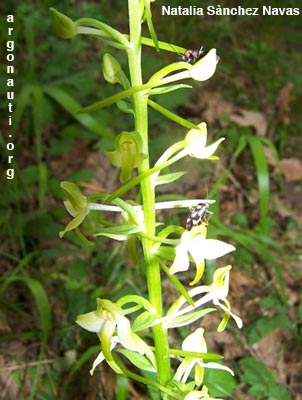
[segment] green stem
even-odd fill
[[[141,56],[141,29],[140,0],[128,0],[129,16],[130,40],[131,46],[128,50],[129,68],[132,86],[137,86],[142,85]],[[162,296],[161,287],[160,266],[157,258],[152,251],[154,242],[147,237],[142,239],[142,243],[146,266],[146,275],[150,302],[156,311],[157,318],[162,316]],[[133,93],[132,99],[135,112],[135,130],[141,134],[143,145],[143,153],[148,155],[143,161],[138,169],[140,174],[150,169],[149,161],[148,131],[148,107],[147,103],[148,97],[144,92]],[[153,331],[155,350],[158,372],[158,380],[161,385],[166,386],[170,379],[170,364],[168,338],[167,331],[161,324],[153,327]],[[146,235],[150,237],[155,236],[155,194],[150,175],[140,182],[143,205]]]

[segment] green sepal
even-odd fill
[[[60,239],[64,236],[66,232],[76,229],[84,220],[89,213],[88,202],[87,197],[83,195],[77,185],[71,182],[63,181],[60,185],[63,190],[67,199],[63,202],[66,208],[70,215],[74,217],[72,221],[70,221],[64,230],[59,233]]]
[[[65,228],[64,230],[59,232],[59,237],[62,238],[65,234],[66,233],[75,229],[82,223],[85,218],[87,214],[85,213],[80,213],[82,214],[78,214],[72,221],[71,220]]]
[[[88,211],[89,212],[88,208],[88,204],[87,197],[82,194],[78,186],[72,182],[62,181],[64,182],[61,182],[60,186],[63,190],[67,200],[64,201],[64,204],[68,212],[74,217],[80,213]]]

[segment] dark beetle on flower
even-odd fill
[[[183,61],[187,62],[191,64],[195,64],[198,60],[200,60],[205,53],[206,53],[205,48],[202,44],[199,50],[193,50],[189,49],[184,53],[179,53],[179,59]]]
[[[186,230],[189,231],[194,227],[202,224],[203,223],[208,224],[209,217],[213,214],[213,213],[208,210],[209,208],[209,203],[205,202],[201,202],[196,205],[196,207],[191,207],[191,215],[187,218],[186,225]]]

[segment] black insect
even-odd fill
[[[186,230],[189,231],[194,227],[202,224],[203,223],[208,224],[208,221],[210,217],[213,213],[208,210],[209,208],[209,203],[205,202],[201,202],[196,205],[196,206],[191,208],[191,215],[187,218],[186,225]]]
[[[191,64],[195,64],[197,61],[201,59],[204,54],[205,56],[206,51],[204,46],[202,44],[199,50],[193,50],[189,49],[184,53],[179,53],[179,59],[183,61],[187,62]]]

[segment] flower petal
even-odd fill
[[[186,396],[184,399],[185,400],[224,400],[222,399],[221,399],[209,397],[208,393],[208,389],[204,384],[201,390],[192,391],[188,394]]]
[[[191,69],[189,70],[190,76],[194,79],[198,81],[204,81],[212,77],[215,72],[217,63],[219,59],[216,54],[216,49],[211,49],[206,55],[193,65]]]
[[[187,250],[187,247],[185,243],[180,243],[180,244],[176,246],[176,255],[173,263],[169,270],[170,274],[173,274],[177,272],[184,271],[188,270],[189,266],[189,258]]]
[[[203,149],[206,147],[207,133],[207,126],[205,122],[201,122],[198,126],[199,129],[190,129],[185,138],[185,140],[188,144],[189,149],[194,152],[194,150],[199,149]]]
[[[224,302],[225,304],[226,305],[222,304],[219,300],[215,303],[220,306],[223,311],[225,311],[225,314],[223,319],[219,325],[217,329],[218,332],[220,332],[224,330],[227,323],[230,317],[232,317],[236,323],[239,329],[241,329],[243,325],[242,319],[231,311],[231,307],[228,301],[225,298]]]
[[[236,250],[235,247],[219,240],[213,239],[205,239],[201,237],[197,236],[188,245],[188,250],[192,256],[197,265],[203,258],[208,260],[212,260],[223,256],[227,254],[232,251]]]
[[[105,319],[100,317],[99,313],[96,311],[91,311],[93,312],[86,313],[78,316],[76,322],[77,324],[88,331],[97,333],[100,332],[103,327],[106,320]]]
[[[207,348],[206,343],[204,339],[204,329],[199,327],[196,331],[189,335],[185,338],[182,344],[182,349],[186,351],[190,351],[197,352],[205,353],[207,352]]]
[[[95,369],[99,364],[105,360],[105,358],[103,354],[103,352],[100,352],[97,357],[94,361],[92,367],[89,372],[91,376],[92,375],[93,375]]]
[[[217,141],[210,145],[203,148],[196,148],[191,150],[190,156],[200,159],[207,159],[211,157],[215,152],[219,145],[225,138],[221,138],[217,140]]]
[[[228,367],[218,363],[214,362],[210,362],[206,363],[203,363],[202,365],[204,368],[215,369],[223,370],[230,373],[233,377],[234,376],[234,372],[229,368]]]
[[[92,375],[93,375],[95,369],[99,364],[105,360],[105,357],[102,351],[98,354],[98,355],[96,359],[94,361],[92,367],[89,372],[91,376]],[[113,336],[111,339],[111,343],[110,350],[113,350],[118,342],[119,342],[117,336]],[[116,367],[116,363],[114,366],[110,365],[117,373],[122,373],[122,372],[119,368],[117,371]]]
[[[174,376],[174,380],[178,381],[179,382],[183,382],[185,383],[189,376],[189,375],[195,364],[195,360],[191,358],[184,358],[180,365],[178,367]]]
[[[122,316],[118,318],[117,325],[117,329],[118,337],[120,342],[126,349],[130,350],[135,351],[141,354],[145,354],[147,350],[148,347],[146,343],[137,335],[132,331],[131,326],[129,321],[126,317]]]

